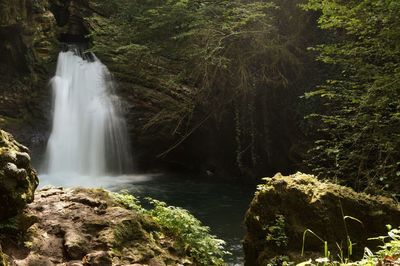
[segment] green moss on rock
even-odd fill
[[[7,219],[20,213],[27,204],[32,202],[34,198],[34,192],[38,185],[38,178],[36,172],[32,167],[27,148],[15,141],[11,134],[4,131],[0,130],[0,208],[0,221]]]
[[[334,256],[339,253],[336,243],[343,248],[345,254],[347,250],[347,236],[355,244],[353,258],[361,257],[365,247],[373,248],[381,243],[366,240],[379,235],[385,235],[386,224],[399,225],[400,221],[400,206],[390,199],[383,197],[378,197],[356,192],[352,189],[334,184],[319,181],[315,176],[299,173],[289,176],[276,175],[272,178],[265,178],[266,183],[260,186],[254,198],[246,215],[245,221],[247,229],[244,245],[246,261],[246,265],[267,265],[272,258],[282,256],[288,256],[291,260],[298,261],[304,260],[300,255],[302,248],[303,233],[308,229],[313,231],[328,243],[328,247]],[[323,256],[324,248],[324,242],[310,234],[306,238],[305,247],[307,257]],[[281,245],[281,239],[285,239],[285,245]],[[361,224],[350,217],[360,220]],[[278,224],[277,217],[281,217]]]
[[[7,255],[4,254],[0,245],[0,266],[8,266],[9,264]]]

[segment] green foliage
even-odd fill
[[[325,177],[332,177],[359,190],[367,189],[371,191],[388,190],[395,191],[398,186],[397,179],[399,175],[400,165],[400,48],[398,44],[400,39],[400,5],[397,0],[372,0],[350,1],[324,0],[309,0],[304,9],[320,11],[319,26],[330,33],[331,41],[315,48],[319,53],[319,60],[334,67],[336,71],[332,73],[326,83],[320,86],[316,90],[305,95],[309,105],[315,106],[314,112],[308,116],[316,145],[310,150],[310,157],[307,162],[314,172]]]
[[[18,225],[18,222],[16,218],[10,218],[0,223],[0,233],[5,234],[16,234],[20,233],[20,229]]]
[[[310,234],[315,237],[323,243],[324,251],[324,256],[325,258],[329,258],[330,256],[330,252],[328,246],[328,242],[323,239],[318,235],[311,230],[310,229],[306,229],[303,234],[302,247],[301,255],[303,256],[304,254],[306,239],[307,235]]]
[[[288,238],[285,231],[285,217],[282,215],[276,215],[275,223],[265,228],[267,232],[266,240],[268,241],[272,241],[277,247],[281,247],[282,248],[286,247],[288,242]]]
[[[141,211],[143,210],[138,199],[132,195],[127,191],[122,191],[118,193],[110,193],[110,195],[112,199],[126,208],[130,210]]]
[[[342,246],[337,243],[336,244],[339,253],[337,255],[340,260],[340,264],[347,264],[350,260],[353,253],[353,247],[354,245],[351,239],[350,234],[348,230],[347,224],[347,220],[351,220],[357,222],[361,225],[363,225],[362,221],[352,216],[344,215],[343,209],[340,202],[343,221],[346,234],[347,256],[345,258],[344,252]],[[318,263],[323,263],[324,265],[328,262],[332,260],[331,256],[331,252],[328,245],[328,241],[325,240],[310,229],[306,229],[303,234],[301,256],[304,255],[306,239],[307,235],[311,234],[313,236],[323,243],[324,253],[324,257],[315,261]],[[309,263],[311,262],[306,262]]]
[[[384,237],[379,237],[383,244],[380,249],[376,254],[375,258],[377,257],[382,259],[386,256],[395,257],[399,258],[400,254],[400,229],[396,228],[398,229],[393,229],[389,231],[388,235]],[[374,241],[375,238],[370,239]]]
[[[269,260],[267,265],[270,266],[292,266],[296,264],[293,261],[292,262],[288,256],[277,256]]]
[[[284,75],[277,69],[277,65],[283,60],[291,60],[290,52],[283,46],[270,37],[277,33],[271,24],[273,19],[267,12],[275,7],[272,3],[261,1],[246,2],[222,0],[212,1],[186,1],[176,0],[163,2],[155,1],[113,1],[114,13],[110,7],[110,2],[97,0],[98,8],[103,9],[110,12],[110,23],[106,22],[107,28],[96,28],[96,36],[106,34],[113,37],[115,41],[116,60],[125,62],[132,66],[139,63],[147,70],[157,71],[157,75],[164,80],[163,85],[170,88],[185,84],[193,90],[193,101],[199,102],[206,97],[211,101],[208,106],[220,106],[221,102],[209,97],[211,92],[215,97],[216,93],[209,90],[218,89],[221,96],[218,100],[228,97],[224,102],[228,103],[239,93],[247,91],[253,87],[254,78],[252,72],[256,68],[260,78],[274,82],[284,82]],[[109,42],[102,44],[102,38],[95,38],[95,49],[103,51],[109,50]],[[264,56],[268,56],[271,60],[260,60]],[[228,94],[228,90],[235,90]],[[276,62],[272,65],[269,61]]]
[[[208,227],[202,225],[200,221],[198,220],[186,210],[176,207],[168,206],[164,203],[153,199],[149,199],[152,204],[155,207],[148,212],[162,227],[168,230],[168,232],[177,238],[182,249],[186,250],[195,260],[200,265],[224,265],[223,261],[223,257],[226,253],[223,248],[225,242],[219,239],[214,236],[210,235]]]
[[[298,266],[303,266],[307,265],[311,266],[318,265],[327,265],[331,266],[342,265],[348,266],[353,265],[365,266],[388,265],[394,265],[398,264],[400,257],[400,229],[393,229],[389,231],[388,236],[381,236],[374,238],[368,240],[378,240],[382,241],[382,244],[377,252],[373,253],[369,248],[365,247],[364,252],[364,256],[360,261],[352,262],[348,261],[344,262],[343,261],[339,262],[334,260],[325,259],[309,260],[303,263],[298,264]]]
[[[140,213],[151,218],[176,240],[180,250],[187,252],[190,257],[193,258],[198,265],[224,265],[223,256],[228,253],[224,249],[225,242],[210,234],[209,228],[205,226],[186,210],[177,207],[167,206],[166,203],[152,199],[148,199],[153,206],[152,210],[146,210],[142,207],[136,197],[125,191],[118,193],[109,193],[112,199],[126,208]],[[142,239],[146,233],[138,220],[127,220],[118,226],[114,233],[116,247],[121,247],[125,243],[131,241],[136,241]]]

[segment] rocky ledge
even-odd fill
[[[11,237],[6,240],[3,235],[2,243],[3,247],[3,265],[0,259],[0,265],[35,266],[63,265],[68,266],[91,265],[103,266],[112,265],[130,265],[134,266],[147,265],[153,266],[172,265],[184,265],[191,264],[189,259],[174,247],[174,239],[170,237],[148,216],[125,207],[113,198],[113,194],[100,189],[93,190],[79,188],[69,189],[48,187],[38,191],[35,196],[35,201],[26,207],[23,219],[29,228],[25,234]]]

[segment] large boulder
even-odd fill
[[[364,246],[372,249],[382,242],[366,240],[369,238],[387,234],[386,225],[398,226],[400,222],[400,205],[388,198],[368,195],[363,193],[357,193],[349,188],[330,183],[322,182],[312,175],[298,173],[290,176],[284,176],[278,174],[272,178],[266,178],[266,184],[260,185],[258,191],[255,196],[246,215],[245,221],[247,229],[244,245],[246,265],[266,265],[270,262],[285,257],[292,261],[303,261],[307,257],[324,257],[324,242],[327,241],[328,249],[336,259],[336,254],[340,254],[339,246],[347,258],[348,254],[348,242],[353,245],[353,258],[360,257],[364,251]],[[306,252],[304,258],[300,256],[303,245],[303,235],[307,230],[304,248]]]
[[[7,219],[19,213],[27,204],[32,202],[34,198],[34,192],[38,185],[38,178],[36,173],[31,164],[27,148],[16,141],[13,138],[10,134],[4,131],[0,130],[0,221]]]

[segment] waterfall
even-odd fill
[[[129,172],[132,160],[126,125],[120,111],[120,102],[117,96],[113,94],[113,84],[110,73],[105,65],[92,54],[88,57],[75,48],[68,51],[59,53],[56,74],[51,81],[53,92],[53,121],[51,134],[47,144],[46,157],[46,163],[43,170],[50,178],[54,176],[62,176],[68,178],[75,176],[86,176],[93,177],[120,174]]]

